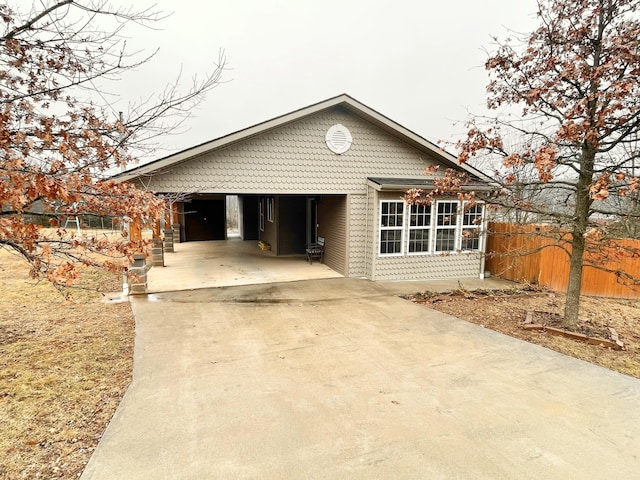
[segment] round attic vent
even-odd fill
[[[349,150],[352,143],[352,137],[348,129],[344,126],[340,124],[336,124],[329,129],[326,134],[325,139],[328,148],[333,152],[337,154],[342,154]]]

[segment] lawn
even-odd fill
[[[0,479],[77,478],[83,470],[131,380],[134,331],[134,320],[129,303],[113,304],[102,303],[100,292],[121,291],[121,277],[96,270],[90,271],[83,277],[82,289],[73,289],[73,300],[67,300],[47,282],[37,283],[28,277],[28,268],[20,258],[5,250],[0,250],[0,287],[2,291],[0,306],[0,444]]]

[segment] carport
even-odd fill
[[[256,241],[242,240],[238,237],[231,237],[227,240],[205,241],[174,244],[175,253],[165,253],[165,267],[152,267],[148,274],[148,292],[153,293],[204,288],[292,281],[342,277],[342,275],[323,264],[316,262],[309,264],[304,255],[275,256],[273,252],[260,250]]]

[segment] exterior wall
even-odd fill
[[[422,177],[428,164],[435,162],[424,153],[402,142],[383,130],[339,107],[334,107],[194,159],[175,166],[163,173],[144,180],[149,182],[148,189],[160,192],[250,194],[366,194],[366,178],[370,176]],[[339,122],[349,129],[353,137],[352,147],[345,153],[340,155],[332,153],[325,144],[325,135],[328,129]]]
[[[182,242],[186,241],[185,230],[185,213],[188,209],[184,202],[178,202],[177,206],[178,214],[178,222],[180,226],[180,241]]]
[[[365,269],[364,276],[370,279],[374,279],[374,268],[376,256],[376,246],[375,241],[378,221],[377,216],[378,192],[369,186],[366,198],[366,214],[365,238],[369,240],[366,241],[365,264]]]
[[[259,198],[255,196],[240,196],[239,199],[240,224],[239,226],[242,240],[259,240],[259,220],[258,216],[259,212],[259,208],[258,204]]]
[[[367,223],[368,219],[367,212],[367,195],[349,195],[348,199],[349,217],[349,229],[348,233],[349,251],[348,277],[367,277],[366,264],[366,259],[367,249],[370,237],[367,236]]]
[[[343,195],[338,196],[323,196],[318,206],[318,235],[325,238],[325,246],[324,263],[334,270],[343,275],[348,275],[347,268],[347,223],[348,219],[347,204],[347,197]]]
[[[373,271],[370,279],[378,281],[409,280],[440,279],[479,277],[482,272],[482,254],[473,252],[439,254],[439,253],[407,255],[405,250],[404,255],[390,256],[379,256],[378,249],[380,236],[379,231],[379,200],[397,200],[401,197],[403,192],[386,192],[369,196],[375,199],[373,221]]]
[[[264,230],[259,232],[259,239],[267,243],[271,246],[271,251],[276,255],[278,255],[278,233],[277,226],[279,209],[274,204],[273,221],[269,221],[267,218],[267,197],[261,197],[262,206],[264,217]],[[277,203],[277,198],[273,200]]]
[[[226,198],[223,196],[211,196],[207,198],[195,198],[189,203],[187,212],[184,216],[184,229],[186,241],[197,241],[222,240],[226,239]]]
[[[392,280],[409,280],[442,279],[479,277],[481,270],[481,255],[474,253],[458,253],[447,255],[441,255],[437,254],[418,256],[378,257],[376,263],[375,280],[379,281]]]
[[[301,254],[305,254],[306,226],[306,197],[302,196],[284,196],[276,198],[277,221],[276,225],[278,229],[278,242],[277,255]]]

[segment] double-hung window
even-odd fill
[[[380,232],[379,255],[397,255],[402,254],[404,223],[404,201],[381,201],[380,210]]]
[[[410,205],[409,231],[408,248],[408,253],[428,253],[430,250],[431,214],[432,205]]]
[[[461,248],[462,251],[479,251],[481,246],[480,240],[481,236],[481,231],[484,209],[484,205],[480,203],[474,203],[473,205],[465,204],[462,215],[462,225]]]
[[[458,252],[477,252],[482,250],[482,232],[485,210],[483,202],[461,202],[457,200],[438,200],[429,205],[407,205],[401,201],[382,200],[380,204],[379,243],[379,256],[405,255],[446,254]]]
[[[435,244],[434,248],[435,252],[452,252],[456,250],[456,238],[459,201],[437,201],[436,206],[435,233]]]

